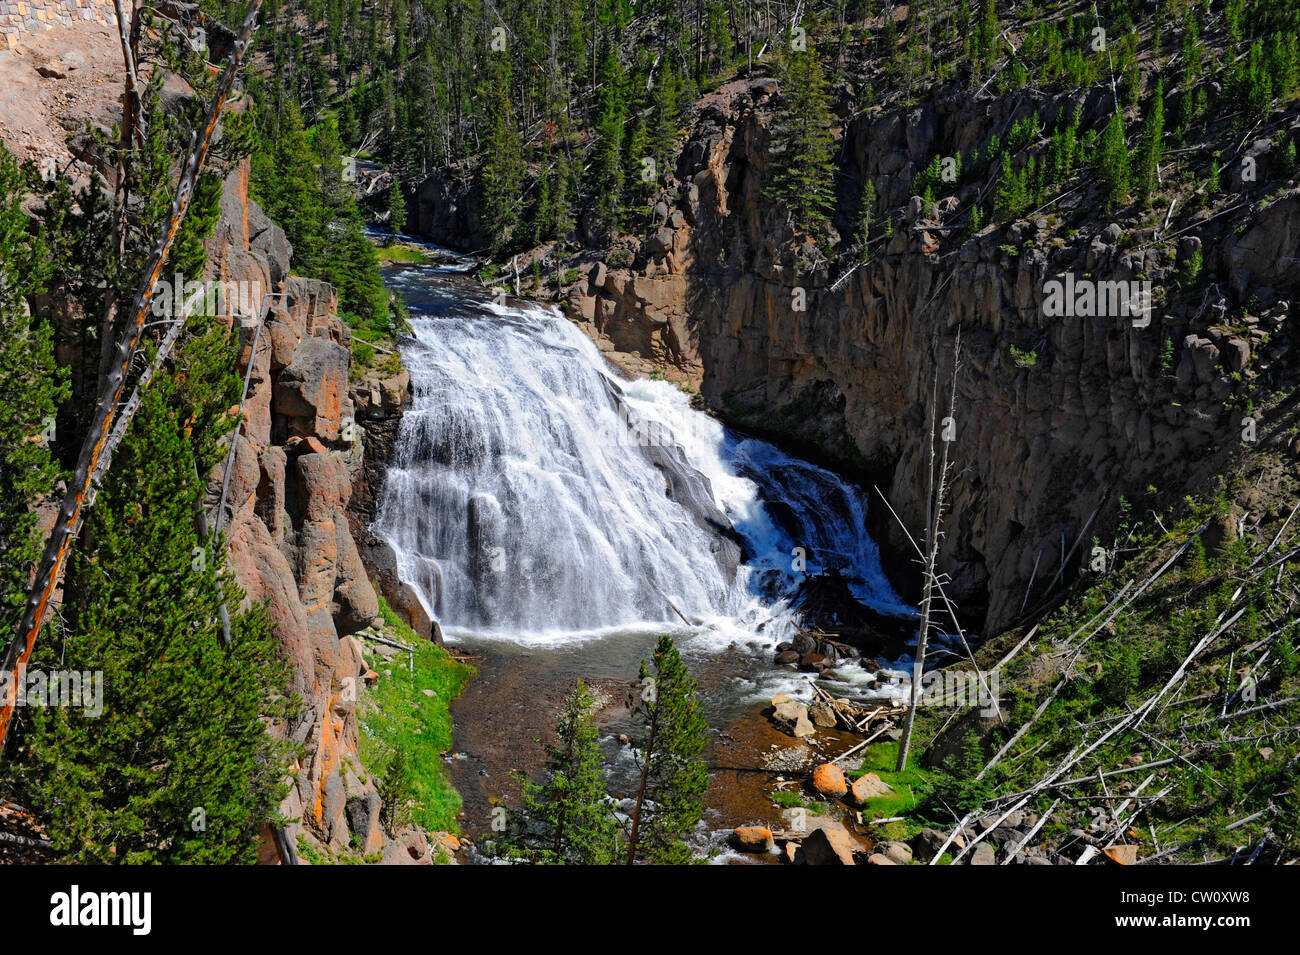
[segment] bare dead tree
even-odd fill
[[[27,663],[57,587],[84,508],[88,506],[92,483],[100,459],[113,452],[112,431],[133,358],[140,344],[153,295],[190,204],[199,173],[203,167],[216,128],[253,33],[262,0],[249,0],[242,27],[209,103],[202,126],[191,132],[189,149],[181,169],[169,217],[135,294],[130,319],[121,326],[111,367],[100,384],[95,416],[81,447],[75,472],[57,515],[29,594],[26,612],[0,663],[0,669],[14,674]],[[3,743],[16,705],[17,680],[10,680],[0,707],[0,747]]]
[[[941,536],[942,514],[948,481],[949,431],[955,423],[956,384],[960,365],[960,329],[959,325],[953,351],[953,363],[947,416],[944,421],[944,430],[939,436],[943,441],[936,490],[935,446],[936,438],[935,421],[938,398],[938,371],[937,366],[932,391],[928,437],[928,470],[926,550],[923,564],[923,585],[920,622],[914,661],[910,700],[899,745],[897,771],[904,771],[907,763],[916,711],[919,704],[933,598],[939,583],[936,567]]]

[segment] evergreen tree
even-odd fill
[[[648,221],[650,214],[649,200],[658,188],[661,174],[657,159],[648,152],[646,131],[644,123],[639,117],[632,121],[630,130],[625,138],[623,169],[625,174],[622,205],[632,216],[632,225]]]
[[[335,221],[346,217],[354,204],[348,186],[343,177],[343,146],[337,122],[331,118],[314,127],[311,137],[320,181],[320,194],[327,222]]]
[[[225,569],[219,540],[199,538],[194,521],[206,490],[197,472],[207,473],[220,457],[216,441],[222,411],[237,399],[238,382],[223,331],[214,328],[189,343],[177,357],[176,373],[160,375],[147,392],[87,522],[88,546],[70,570],[65,592],[63,640],[38,645],[39,665],[102,672],[102,713],[97,718],[78,709],[27,707],[26,756],[18,777],[33,806],[40,807],[53,848],[66,860],[103,864],[178,863],[219,864],[255,861],[260,827],[278,812],[289,756],[284,744],[270,740],[263,720],[287,714],[287,666],[278,656],[266,615],[259,607],[233,616],[231,646],[223,645],[218,609],[238,607],[242,594]]]
[[[0,142],[0,555],[0,630],[6,641],[13,633],[24,606],[29,575],[40,556],[41,542],[34,505],[52,492],[58,473],[49,448],[57,405],[67,396],[66,375],[56,366],[50,325],[29,315],[28,300],[43,291],[52,271],[42,230],[33,230],[21,205],[36,176],[33,167],[22,168]]]
[[[388,228],[395,233],[404,233],[407,227],[406,218],[406,204],[402,189],[401,184],[395,180],[389,190],[387,203],[388,217]]]
[[[862,194],[860,199],[858,219],[859,223],[857,240],[860,248],[859,257],[861,261],[866,261],[870,254],[870,231],[874,221],[877,194],[874,182],[871,178],[867,177],[863,187]]]
[[[1019,172],[1013,171],[1010,154],[1004,152],[1001,157],[1001,163],[997,181],[998,188],[997,209],[1000,218],[1012,218],[1019,215],[1025,211],[1027,202],[1025,169]]]
[[[384,287],[374,246],[366,236],[364,217],[342,172],[343,147],[336,124],[328,120],[309,132],[304,128],[298,108],[291,102],[279,127],[279,138],[253,156],[253,192],[269,216],[283,227],[293,249],[293,266],[296,273],[328,281],[338,289],[340,311],[348,325],[387,333],[393,325],[391,297]]]
[[[364,217],[354,203],[350,205],[345,219],[333,226],[333,244],[320,276],[338,288],[340,310],[344,319],[352,326],[363,326],[383,332],[389,331],[391,326],[390,295],[383,283],[375,247],[366,234]]]
[[[639,788],[635,797],[625,862],[643,861],[655,864],[681,864],[691,862],[692,854],[685,841],[703,814],[702,798],[708,783],[707,767],[701,755],[706,743],[708,729],[696,693],[696,685],[668,634],[659,638],[653,657],[654,674],[644,660],[641,665],[638,683],[633,686],[632,706],[643,721],[644,737],[636,742],[640,764]]]
[[[1099,148],[1098,160],[1099,172],[1103,180],[1105,200],[1108,209],[1112,209],[1126,201],[1129,195],[1130,185],[1130,162],[1122,115],[1117,110],[1112,115],[1102,135]]]
[[[290,102],[285,111],[276,140],[271,149],[254,155],[253,193],[270,218],[282,226],[293,249],[295,271],[305,275],[318,276],[323,272],[326,212],[321,193],[321,185],[315,162],[315,155],[296,103]]]
[[[770,129],[770,168],[765,185],[765,195],[773,204],[785,209],[797,227],[810,228],[828,222],[828,211],[833,201],[833,122],[821,65],[812,50],[789,52],[782,68],[782,95],[781,108]]]
[[[1158,169],[1163,153],[1164,114],[1163,109],[1163,79],[1157,83],[1149,111],[1144,125],[1140,150],[1137,188],[1140,196],[1144,203],[1149,203],[1159,184]]]
[[[651,94],[651,115],[647,138],[649,155],[654,159],[660,180],[665,180],[672,171],[676,153],[676,144],[680,111],[678,105],[681,89],[681,81],[668,64],[661,69]]]
[[[518,226],[524,170],[521,144],[510,99],[510,75],[508,66],[498,66],[487,95],[487,130],[479,172],[483,198],[484,219],[494,246],[499,253],[510,247],[518,238],[516,231]]]
[[[559,746],[546,746],[545,775],[542,782],[523,781],[523,825],[510,841],[507,854],[532,863],[606,865],[614,863],[619,855],[620,830],[607,796],[597,729],[591,714],[595,704],[586,685],[581,680],[563,702],[556,730]]]

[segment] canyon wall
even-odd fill
[[[228,564],[246,594],[245,606],[265,604],[284,654],[292,664],[292,686],[304,703],[299,718],[273,730],[303,746],[283,808],[292,840],[337,850],[353,846],[391,862],[431,861],[428,842],[420,831],[386,832],[379,826],[379,796],[358,755],[357,702],[365,669],[356,633],[372,625],[379,613],[376,585],[394,609],[427,638],[433,628],[413,592],[397,580],[390,551],[367,533],[388,452],[409,395],[406,373],[353,370],[350,333],[339,317],[337,292],[328,283],[291,275],[292,250],[284,234],[249,197],[249,162],[234,165],[224,181],[218,223],[207,241],[206,280],[223,285],[217,313],[230,331],[241,378],[251,369],[243,423],[237,434],[221,530],[228,544]],[[121,57],[116,36],[98,22],[58,23],[24,38],[20,50],[0,51],[0,136],[19,158],[66,169],[79,146],[73,135],[88,122],[106,129],[117,119]],[[208,476],[208,513],[214,515],[225,478],[225,460]],[[262,846],[261,859],[272,863],[277,857],[269,837]],[[94,166],[97,157],[83,149],[78,156]],[[57,3],[23,7],[47,11]],[[263,316],[263,294],[272,294]],[[48,303],[58,318],[60,303]]]
[[[944,417],[956,332],[961,329],[961,353],[951,450],[953,469],[942,554],[949,592],[980,631],[995,633],[1048,595],[1064,559],[1066,581],[1090,555],[1093,535],[1109,543],[1121,497],[1188,489],[1203,477],[1217,452],[1240,441],[1246,384],[1275,385],[1290,359],[1289,298],[1300,285],[1300,202],[1291,183],[1270,182],[1270,144],[1265,139],[1249,147],[1261,170],[1251,218],[1244,227],[1203,212],[1181,235],[1157,236],[1151,227],[1126,231],[1086,203],[1086,187],[1022,221],[968,235],[941,223],[954,198],[932,205],[908,194],[913,176],[935,157],[969,150],[1033,110],[1021,99],[942,97],[908,111],[869,110],[846,121],[840,133],[836,226],[848,233],[866,175],[874,181],[882,207],[907,210],[862,266],[849,271],[759,199],[775,81],[733,81],[704,99],[645,237],[624,239],[626,268],[595,260],[566,294],[568,311],[616,361],[643,373],[650,367],[697,382],[705,402],[729,422],[777,439],[882,489],[914,534],[925,524],[927,420],[936,383]],[[1123,315],[1047,317],[1044,284],[1067,273],[1096,280],[1151,281],[1157,304],[1146,327]],[[906,593],[913,573],[910,546],[879,505],[872,529],[893,546],[895,578]],[[1174,303],[1180,267],[1202,250],[1207,275],[1225,277]],[[1255,413],[1259,441],[1291,442],[1281,422]],[[992,189],[993,172],[957,193],[963,202]],[[1076,101],[1064,97],[1041,112],[1044,128]],[[1104,107],[1095,96],[1080,103],[1087,123]]]
[[[273,293],[263,322],[258,295],[229,300],[224,315],[238,341],[240,375],[251,370],[244,425],[237,434],[224,520],[229,563],[246,595],[246,605],[266,603],[282,649],[293,665],[293,687],[305,704],[301,717],[277,730],[304,746],[283,814],[299,822],[289,830],[339,851],[354,842],[363,851],[404,859],[426,854],[419,833],[404,833],[400,845],[379,828],[378,795],[358,756],[357,698],[365,668],[359,642],[350,635],[371,626],[380,609],[353,532],[369,522],[351,507],[354,495],[364,502],[374,499],[371,484],[382,480],[383,451],[368,454],[368,427],[391,433],[407,398],[405,373],[380,382],[363,379],[350,385],[351,337],[338,315],[336,290],[325,282],[289,275],[292,251],[283,233],[248,196],[248,164],[244,161],[225,180],[219,224],[207,244],[207,279]],[[209,507],[217,505],[225,469],[223,462],[209,478]]]

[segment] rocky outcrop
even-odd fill
[[[243,426],[238,433],[226,506],[228,560],[251,605],[265,604],[292,669],[293,688],[304,702],[300,719],[276,729],[304,747],[283,812],[292,821],[291,833],[339,851],[355,844],[366,855],[385,851],[387,837],[379,826],[380,797],[358,758],[357,696],[366,668],[356,641],[347,636],[371,625],[380,608],[354,533],[363,521],[350,507],[354,493],[373,502],[372,478],[382,479],[382,466],[368,459],[368,426],[391,435],[404,402],[405,379],[397,376],[376,399],[368,389],[361,394],[362,413],[349,389],[351,335],[338,316],[336,291],[326,283],[289,275],[291,248],[282,233],[248,197],[248,166],[243,163],[228,176],[222,197],[220,222],[207,245],[209,279],[258,293],[228,296],[224,317],[240,341],[240,373],[252,370]],[[210,503],[215,506],[225,467],[219,466],[210,480]],[[262,290],[272,293],[263,324]],[[397,861],[411,855],[404,850],[389,853]]]
[[[442,644],[442,630],[425,609],[415,588],[400,578],[395,554],[387,543],[369,531],[376,518],[378,497],[403,412],[410,400],[410,380],[407,371],[379,367],[366,370],[351,386],[349,394],[355,411],[357,453],[349,458],[352,487],[347,513],[353,539],[357,542],[361,561],[371,581],[393,611],[420,636]]]
[[[452,247],[480,250],[492,245],[492,237],[487,233],[478,196],[471,177],[459,175],[453,170],[434,175],[419,185],[414,196],[414,224],[419,233],[436,243]]]
[[[956,332],[962,330],[952,453],[954,466],[940,563],[953,578],[945,587],[979,632],[996,633],[1090,559],[1090,537],[1112,531],[1121,496],[1187,489],[1214,451],[1241,441],[1244,386],[1287,355],[1287,296],[1300,287],[1300,202],[1292,183],[1260,182],[1246,226],[1202,212],[1175,238],[1099,220],[1085,188],[1065,197],[1047,212],[968,236],[941,221],[955,199],[929,205],[909,193],[913,177],[935,157],[968,152],[1037,108],[1045,128],[1076,102],[937,96],[919,108],[863,112],[840,129],[842,163],[835,225],[852,233],[862,184],[869,176],[895,222],[864,265],[851,265],[841,245],[832,268],[829,245],[792,231],[760,197],[774,82],[725,84],[702,104],[669,186],[656,203],[647,239],[624,238],[606,260],[592,262],[566,294],[568,312],[614,360],[641,371],[664,364],[698,385],[705,403],[725,418],[881,488],[910,528],[924,524],[926,423],[938,368],[941,395],[949,378]],[[1123,314],[1049,315],[1049,282],[1070,276],[1103,282],[1150,282],[1156,300],[1149,324]],[[911,556],[906,540],[878,506],[873,531],[897,555]],[[1179,294],[1180,281],[1198,259],[1227,283],[1200,282],[1205,294]],[[1102,115],[1098,92],[1078,102],[1087,123]],[[957,193],[963,203],[991,185],[994,170]],[[895,583],[912,590],[910,565],[900,558]],[[1257,167],[1268,172],[1264,142]]]

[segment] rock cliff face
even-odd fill
[[[1265,164],[1245,223],[1202,213],[1177,238],[1113,225],[1086,202],[1086,188],[1030,218],[968,237],[939,223],[944,211],[909,196],[912,177],[934,157],[968,150],[1033,110],[1015,100],[938,99],[910,111],[867,112],[843,126],[837,226],[848,233],[865,176],[873,178],[883,207],[907,210],[863,267],[829,266],[825,249],[784,227],[781,214],[759,201],[774,82],[730,82],[704,101],[646,237],[623,242],[634,254],[630,268],[594,261],[567,295],[568,312],[616,359],[643,371],[648,363],[697,381],[706,404],[730,421],[787,442],[879,486],[912,529],[923,526],[925,509],[925,434],[937,367],[944,403],[956,330],[962,330],[952,459],[955,465],[941,562],[954,579],[947,588],[980,630],[995,633],[1046,594],[1065,558],[1065,580],[1090,556],[1092,534],[1108,542],[1121,496],[1190,488],[1213,451],[1241,440],[1245,386],[1274,383],[1290,355],[1287,295],[1300,286],[1300,201],[1292,183],[1271,182]],[[1044,284],[1067,273],[1096,280],[1151,281],[1156,305],[1146,327],[1123,315],[1048,317]],[[1202,282],[1195,296],[1177,296],[1180,267],[1203,249],[1206,274],[1228,280]],[[875,531],[906,556],[909,546],[877,506]],[[1045,127],[1076,102],[1065,99],[1039,108]],[[1285,440],[1276,424],[1256,412],[1260,440]],[[896,576],[907,592],[910,565],[900,559]],[[1100,103],[1082,101],[1085,120],[1099,113]],[[1254,149],[1266,164],[1269,143]]]
[[[337,850],[348,847],[353,836],[365,855],[389,848],[394,856],[406,856],[379,827],[375,783],[363,775],[357,747],[356,701],[365,665],[354,633],[370,625],[380,610],[355,537],[367,523],[375,485],[382,479],[383,437],[390,441],[407,395],[404,373],[381,384],[362,382],[349,391],[350,334],[338,317],[336,291],[326,283],[289,275],[291,251],[283,233],[248,196],[248,165],[244,163],[225,182],[219,224],[208,244],[208,279],[273,293],[263,324],[258,294],[228,306],[226,316],[239,340],[241,376],[251,367],[250,384],[227,494],[225,527],[230,564],[250,603],[266,603],[284,652],[293,664],[293,686],[305,703],[301,718],[279,730],[305,747],[283,813],[301,822],[290,829]],[[221,465],[210,478],[210,505],[217,505],[224,469]],[[381,438],[370,451],[371,429]]]

